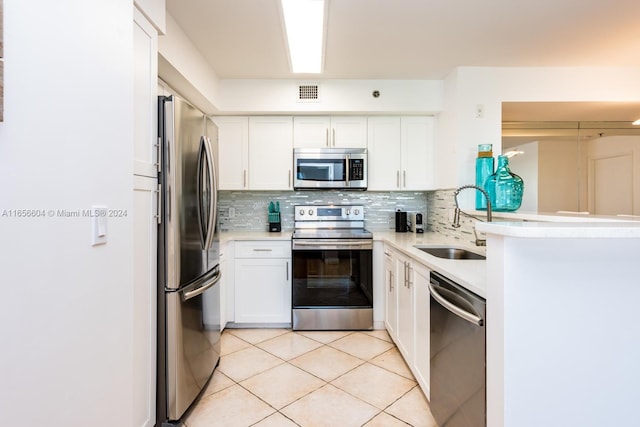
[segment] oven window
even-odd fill
[[[302,180],[323,181],[345,181],[345,159],[297,159],[296,169],[296,174],[297,178]]]
[[[372,250],[293,250],[293,284],[292,295],[294,308],[327,307],[372,307]]]

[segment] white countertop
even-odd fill
[[[477,231],[486,233],[510,237],[531,238],[640,238],[640,222],[594,222],[582,221],[580,222],[493,222],[489,223],[483,222],[477,222],[476,227]]]
[[[374,240],[381,240],[407,255],[423,264],[428,268],[441,274],[480,296],[486,299],[486,260],[454,260],[439,258],[428,254],[413,246],[415,245],[444,246],[468,249],[473,252],[485,254],[486,248],[469,245],[463,242],[434,233],[425,233],[421,234],[411,233],[379,232],[373,231]]]

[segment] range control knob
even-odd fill
[[[301,209],[299,212],[299,213],[302,217],[305,213],[304,209]]]
[[[311,209],[309,209],[308,213],[311,217],[314,213],[315,212]]]
[[[355,215],[359,215],[359,209],[355,208],[357,209],[354,209],[354,213]]]

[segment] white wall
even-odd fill
[[[195,47],[171,15],[166,14],[166,33],[158,38],[158,73],[161,78],[184,97],[207,114],[213,114],[217,112],[217,108],[219,92],[218,85],[218,78],[211,67],[202,55]]]
[[[640,68],[600,68],[596,67],[566,68],[551,68],[541,67],[519,68],[477,67],[462,67],[453,71],[447,78],[444,104],[446,108],[443,115],[454,114],[453,118],[439,123],[439,133],[447,138],[442,144],[453,144],[452,157],[439,160],[455,167],[455,174],[451,173],[448,181],[443,183],[443,188],[472,183],[475,179],[474,161],[477,151],[477,144],[486,143],[493,144],[495,154],[499,154],[501,135],[501,102],[545,101],[640,101]],[[473,206],[474,194],[469,191],[460,194],[460,204],[468,209]],[[484,112],[482,118],[476,118],[476,108],[482,104]]]
[[[443,89],[443,82],[432,80],[341,80],[337,79],[299,80],[236,80],[229,79],[220,81],[219,110],[224,113],[250,114],[255,113],[293,113],[298,114],[311,113],[315,114],[352,113],[373,114],[377,113],[420,114],[433,114],[442,111]],[[319,98],[317,102],[297,102],[298,84],[319,84]],[[372,96],[375,90],[379,91],[379,97]]]
[[[132,246],[133,102],[132,55],[133,5],[131,0],[4,1],[5,91],[5,122],[0,124],[0,261],[2,296],[0,300],[0,335],[2,339],[0,405],[3,426],[130,426],[132,413]],[[86,209],[94,203],[128,211],[129,217],[108,219],[108,244],[91,248],[89,218],[62,218],[48,211]],[[10,217],[18,209],[43,209],[45,217],[31,218]]]

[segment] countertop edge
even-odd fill
[[[507,237],[530,238],[640,238],[640,222],[628,222],[492,222],[488,223],[484,222],[477,222],[476,227],[479,232],[483,232],[488,234],[501,235]]]

